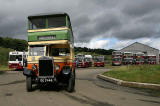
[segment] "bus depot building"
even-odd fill
[[[156,64],[159,64],[159,50],[155,48],[149,46],[138,42],[136,42],[128,46],[123,48],[120,50],[119,51],[124,53],[125,52],[129,52],[136,53],[141,52],[145,54],[146,55],[155,55],[156,57]]]

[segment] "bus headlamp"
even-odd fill
[[[58,70],[60,69],[60,66],[58,65],[56,65],[55,69]]]
[[[62,73],[63,71],[63,74],[68,75],[70,73],[70,69],[68,68],[64,69],[63,69]]]

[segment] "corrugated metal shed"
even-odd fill
[[[121,49],[120,51],[123,52],[134,52],[132,53],[142,52],[146,54],[147,55],[156,55],[156,60],[159,65],[159,50],[155,48],[149,46],[138,42],[136,42],[126,47]]]

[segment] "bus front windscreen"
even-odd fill
[[[70,56],[70,52],[69,48],[51,48],[50,51],[50,56]]]
[[[94,61],[97,62],[103,62],[105,60],[102,58],[95,58]]]
[[[121,58],[113,58],[112,61],[121,61]]]
[[[44,46],[30,46],[29,52],[29,56],[44,56]]]
[[[12,61],[22,61],[22,55],[10,55],[10,56],[9,60]]]
[[[51,16],[47,17],[38,17],[30,18],[29,21],[29,29],[40,29],[50,28],[54,27],[52,28],[62,27],[66,26],[66,16]]]

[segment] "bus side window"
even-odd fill
[[[46,46],[46,56],[48,56],[48,52],[49,48],[50,47]]]

